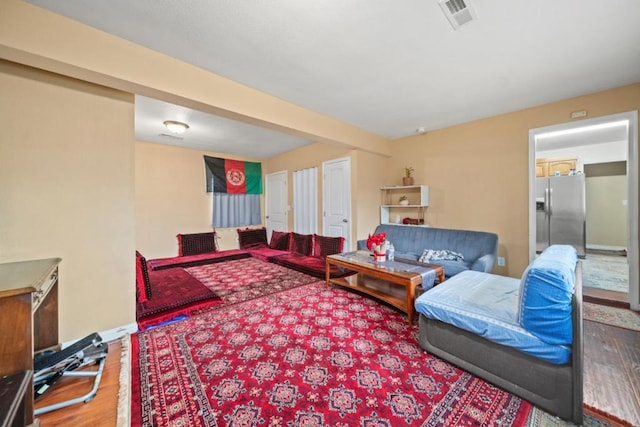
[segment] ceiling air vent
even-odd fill
[[[455,30],[477,18],[475,11],[468,0],[439,0],[439,4],[445,15],[454,29]]]

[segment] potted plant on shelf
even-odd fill
[[[413,176],[414,168],[411,166],[406,166],[405,169],[405,174],[403,178],[403,185],[405,186],[409,186],[414,184],[414,180]]]
[[[407,197],[407,196],[402,195],[404,196],[400,196],[399,200],[399,204],[405,206],[409,204],[409,201]]]

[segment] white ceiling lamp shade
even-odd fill
[[[167,128],[167,129],[173,133],[177,134],[181,134],[185,132],[189,127],[190,126],[185,123],[180,122],[176,121],[168,120],[163,122],[163,123]]]
[[[462,26],[471,22],[477,18],[476,12],[468,0],[439,0],[438,2],[445,15],[455,31],[457,30]]]

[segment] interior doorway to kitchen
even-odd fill
[[[637,112],[634,111],[530,130],[529,136],[530,174],[529,201],[530,259],[534,258],[539,244],[536,239],[536,212],[536,179],[542,175],[561,176],[575,174],[585,174],[585,212],[584,227],[586,246],[586,255],[583,261],[583,281],[586,296],[593,289],[600,297],[610,295],[613,303],[617,300],[636,310],[640,309],[638,277],[638,150]]]

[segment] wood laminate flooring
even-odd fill
[[[90,402],[77,404],[40,415],[36,417],[40,422],[40,427],[66,426],[83,427],[116,427],[119,384],[121,348],[121,341],[114,341],[109,343],[109,351],[97,394]],[[35,407],[40,408],[70,399],[76,398],[88,393],[93,387],[94,378],[77,378],[63,376],[40,398],[35,403]],[[86,368],[90,370],[96,370],[92,367]]]
[[[634,426],[640,426],[640,332],[606,325],[600,323],[584,321],[584,402],[599,411],[611,414],[618,418],[628,422]]]

